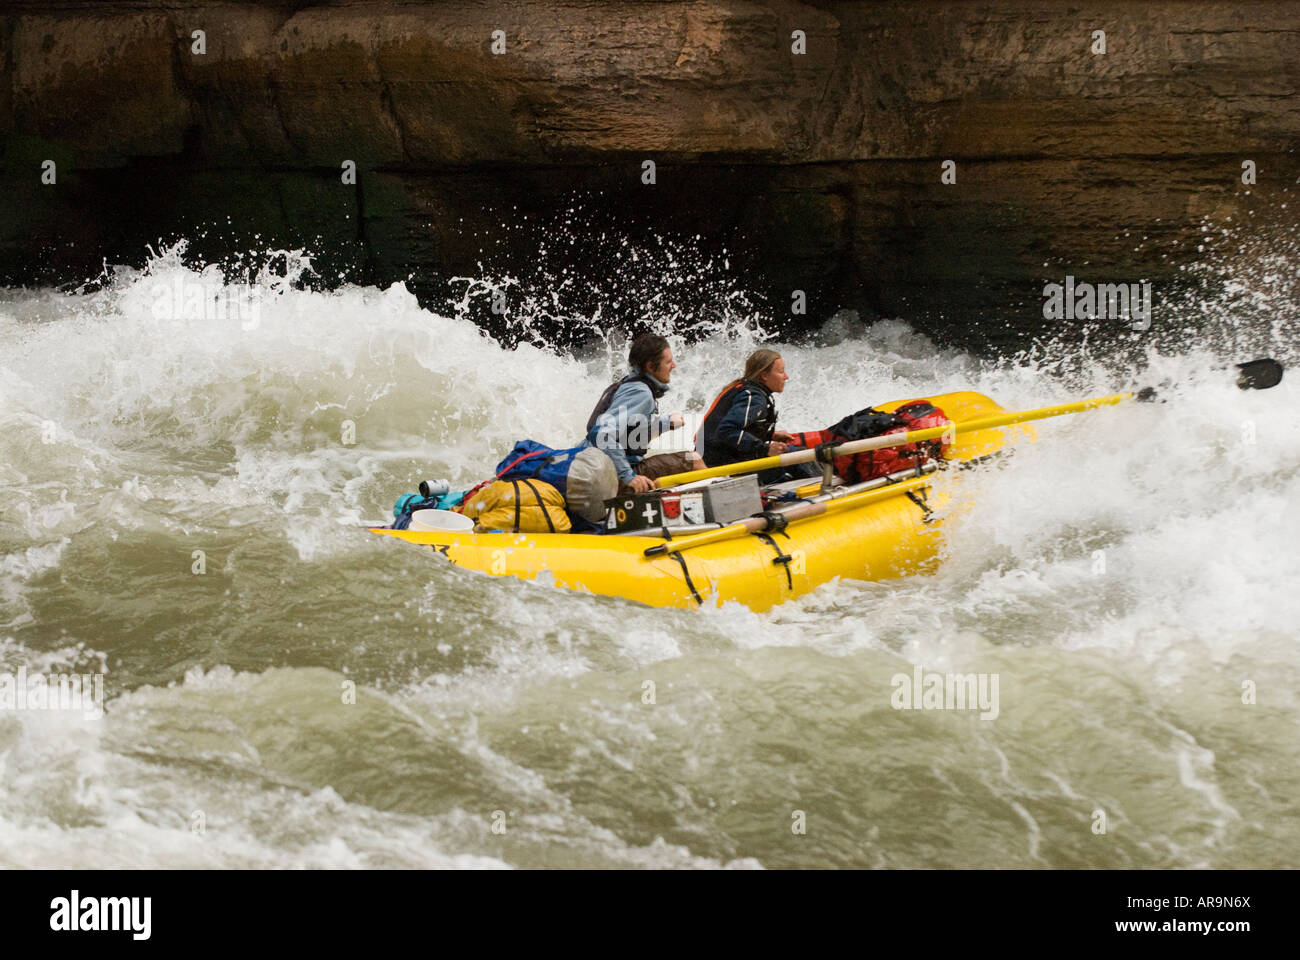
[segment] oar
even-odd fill
[[[693,547],[783,527],[791,522],[831,513],[909,492],[928,483],[930,477],[920,477],[832,500],[800,505],[780,512],[771,512],[746,519],[715,530],[673,540],[646,548],[644,554],[648,557],[668,555]]]
[[[1283,376],[1284,369],[1281,363],[1270,357],[1235,364],[1240,371],[1235,384],[1242,390],[1259,390],[1268,389],[1278,384]],[[1136,394],[1136,400],[1147,401],[1156,399],[1156,390],[1152,387],[1145,387]]]
[[[934,439],[947,435],[966,433],[1081,412],[1102,406],[1118,404],[1132,398],[1142,401],[1150,401],[1156,398],[1155,388],[1147,387],[1135,392],[1124,392],[1085,400],[981,418],[951,425],[845,442],[830,448],[829,456],[836,457]],[[658,487],[668,487],[704,479],[752,472],[810,462],[816,459],[817,449],[808,449],[778,455],[660,477],[657,481]],[[1281,381],[1283,369],[1280,363],[1269,357],[1236,365],[1241,370],[1236,383],[1242,389],[1268,389]]]
[[[829,455],[836,457],[939,438],[943,436],[969,432],[1073,413],[1103,405],[1119,403],[1131,397],[1133,393],[1121,393],[1082,401],[992,416],[950,425],[844,442],[830,448]],[[751,472],[813,461],[818,453],[812,448],[758,459],[660,477],[657,482],[660,487],[668,487],[703,479]]]
[[[1236,364],[1240,371],[1237,381],[1237,386],[1241,389],[1267,389],[1273,387],[1281,381],[1283,373],[1283,365],[1272,358],[1262,358],[1256,360]]]

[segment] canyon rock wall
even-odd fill
[[[1209,222],[1242,224],[1282,209],[1300,171],[1300,3],[1163,0],[1147,3],[971,2],[595,2],[155,3],[151,2],[8,3],[0,14],[0,170],[8,200],[0,211],[0,282],[82,281],[110,262],[140,261],[147,244],[185,235],[195,253],[214,258],[256,246],[312,246],[324,281],[408,282],[430,303],[446,298],[451,276],[524,272],[548,257],[547,275],[610,272],[613,248],[679,236],[727,254],[728,269],[774,318],[789,318],[792,289],[807,291],[808,311],[793,322],[813,327],[844,306],[871,316],[900,314],[937,331],[984,341],[1041,323],[1043,282],[1064,276],[1175,285]],[[1242,183],[1244,160],[1256,164],[1258,184]],[[942,163],[954,161],[956,183],[941,182]],[[356,183],[343,183],[341,164],[356,163]],[[644,160],[655,161],[655,184],[642,182]],[[803,31],[806,53],[792,52],[794,31]],[[51,160],[57,182],[41,182]],[[628,316],[653,309],[632,301]]]

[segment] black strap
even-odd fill
[[[605,413],[612,404],[612,400],[619,387],[630,382],[641,382],[649,389],[656,404],[655,410],[657,414],[657,401],[665,395],[665,389],[659,386],[644,372],[629,374],[609,385],[601,396],[589,417],[586,432],[589,436],[599,417]]]
[[[529,488],[536,500],[537,504],[542,510],[545,519],[550,533],[556,533],[556,528],[550,517],[542,497],[538,490],[535,488],[530,480],[524,480],[523,483]],[[516,507],[516,528],[518,527],[519,515],[518,501]]]
[[[519,483],[516,479],[509,481],[512,485],[514,492],[514,516],[513,531],[518,533],[519,531],[521,516],[520,498]]]
[[[782,565],[785,571],[789,588],[793,591],[793,583],[790,568],[790,562],[794,559],[791,555],[784,553],[773,537],[766,533],[759,532],[755,534],[759,539],[773,547],[776,553],[772,563]],[[782,534],[788,539],[788,534]]]
[[[680,564],[684,575],[686,584],[690,590],[693,597],[697,603],[702,606],[703,601],[694,584],[691,577],[684,557],[682,551],[676,551],[669,555]]]
[[[776,533],[783,532],[788,524],[788,518],[782,513],[774,511],[765,511],[757,515],[763,517],[767,524],[765,530]]]
[[[905,495],[923,510],[922,522],[927,523],[931,522],[933,517],[933,511],[929,506],[924,495],[919,493],[915,490],[908,490]]]
[[[816,446],[815,449],[817,462],[825,464],[832,464],[835,458],[831,452],[832,448],[836,445],[836,441],[827,441]]]
[[[591,413],[587,422],[586,435],[589,436],[596,422],[612,403],[613,395],[626,379],[621,379],[611,384],[605,389]]]
[[[912,451],[900,451],[901,456],[911,460],[915,478],[924,475],[923,466],[927,455],[925,450],[919,449]]]

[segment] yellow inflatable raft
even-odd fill
[[[687,548],[662,556],[646,556],[647,548],[665,543],[661,536],[414,531],[374,527],[370,530],[428,548],[460,567],[493,575],[533,579],[543,574],[558,587],[626,598],[654,606],[687,608],[737,601],[760,612],[838,577],[869,581],[897,577],[928,570],[938,558],[941,532],[931,512],[943,508],[951,497],[958,471],[941,469],[920,478],[895,475],[894,482],[874,481],[879,489],[860,505],[789,523],[782,532],[750,534]],[[948,454],[948,461],[971,461],[994,453],[1033,428],[1022,426],[960,433]],[[970,391],[925,397],[958,423],[1006,412],[988,397]],[[902,400],[876,407],[888,411],[911,401]]]

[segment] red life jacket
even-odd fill
[[[793,435],[795,444],[810,447],[827,442],[837,443],[883,435],[909,432],[948,425],[950,421],[942,410],[924,400],[901,406],[890,415],[867,407],[823,431],[811,431]],[[835,458],[833,465],[834,471],[848,483],[858,483],[914,468],[929,461],[945,457],[951,444],[940,438],[932,440],[864,452]]]
[[[714,399],[701,419],[700,424],[692,440],[693,447],[697,452],[702,454],[703,446],[700,441],[701,434],[707,435],[708,428],[712,427],[711,418],[721,402],[732,394],[743,385],[744,380],[735,380],[724,387]],[[726,412],[728,406],[724,406],[720,413]]]

